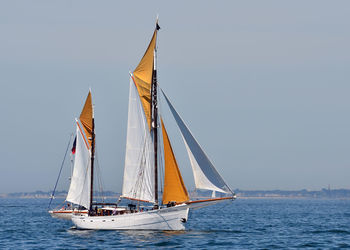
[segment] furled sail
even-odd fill
[[[155,202],[154,191],[154,179],[153,164],[154,160],[153,151],[153,145],[151,135],[148,127],[146,118],[142,108],[142,104],[137,90],[132,78],[131,76],[130,83],[129,105],[128,118],[127,137],[125,163],[122,196],[128,198],[142,200],[151,202]]]
[[[179,169],[171,146],[169,138],[162,119],[161,119],[163,139],[164,149],[165,170],[164,179],[163,204],[168,204],[166,203],[173,202],[180,203],[188,201],[189,197],[185,186]]]
[[[91,92],[90,90],[85,103],[85,104],[79,118],[80,121],[83,126],[83,129],[88,140],[90,148],[91,148],[92,139],[93,117],[93,108],[92,103]]]
[[[90,205],[90,191],[91,161],[91,157],[89,148],[89,144],[84,136],[79,124],[77,120],[76,137],[76,146],[74,167],[70,185],[68,193],[66,200],[69,202],[83,206],[88,209]]]
[[[207,156],[193,136],[165,94],[162,89],[162,92],[171,111],[181,132],[190,160],[194,176],[195,182],[196,187],[200,189],[212,190],[224,193],[233,193],[219,174]]]
[[[141,101],[149,129],[151,129],[151,89],[153,73],[154,65],[154,52],[156,45],[157,29],[155,29],[150,43],[143,57],[133,73],[135,85],[136,85]]]

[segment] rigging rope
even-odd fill
[[[54,189],[52,193],[51,198],[49,203],[48,208],[50,208],[50,206],[54,197],[55,192],[57,187],[58,182],[63,168],[67,153],[73,136],[73,134],[72,132],[70,137],[69,140],[64,156],[63,161],[62,161],[58,177],[55,184]]]
[[[102,173],[101,168],[99,162],[98,154],[97,150],[97,146],[95,149],[95,156],[97,171],[96,170],[97,181],[99,188],[99,194],[102,198],[102,202],[104,202],[104,194],[102,178],[101,179]]]

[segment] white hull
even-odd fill
[[[187,221],[189,209],[189,206],[185,204],[177,205],[177,206],[159,209],[134,213],[128,213],[120,215],[104,216],[89,216],[85,214],[73,214],[72,219],[73,223],[80,229],[112,230],[185,230],[185,222]]]

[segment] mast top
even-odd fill
[[[95,105],[92,101],[92,97],[91,97],[91,101],[92,115],[92,119],[94,119],[94,113]],[[92,89],[90,85],[89,90],[89,94],[92,96]]]
[[[159,23],[159,16],[157,13],[156,22],[156,29],[157,31],[160,30],[160,27],[158,23]]]

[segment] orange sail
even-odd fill
[[[133,73],[133,78],[139,94],[148,124],[151,130],[151,90],[153,73],[154,65],[154,52],[156,45],[157,29],[155,29],[152,39],[144,55],[139,64],[136,68]]]
[[[166,204],[170,202],[182,203],[188,201],[189,199],[188,193],[185,186],[179,169],[168,137],[162,118],[161,120],[163,137],[164,149],[165,168],[164,185],[163,200],[163,204]]]
[[[81,123],[83,126],[84,131],[89,143],[90,148],[91,148],[92,136],[93,118],[93,110],[92,103],[91,92],[89,92],[84,106],[79,118]]]

